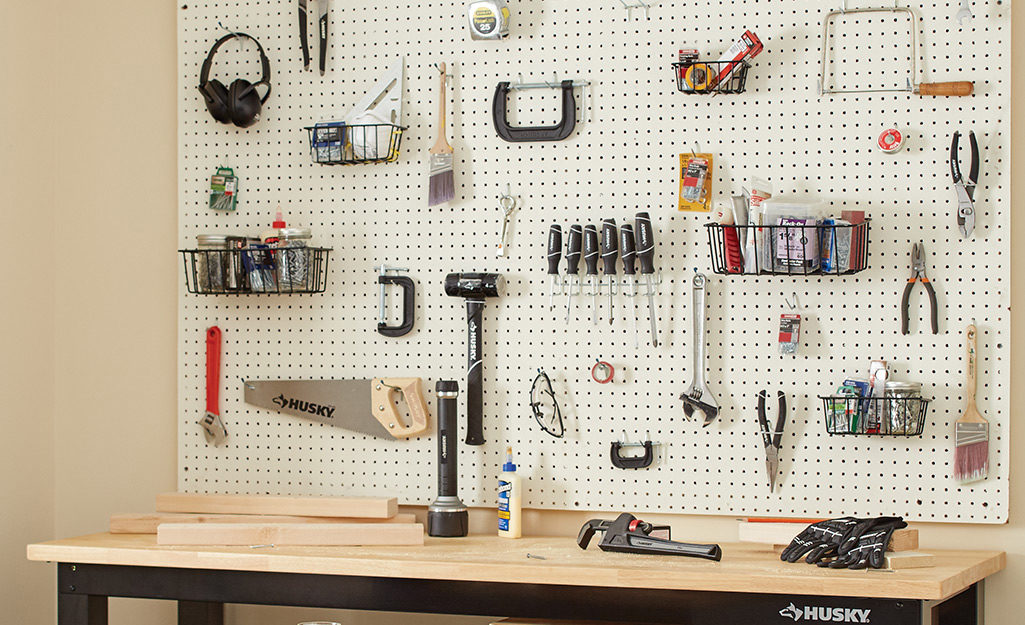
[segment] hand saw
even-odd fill
[[[371,380],[287,380],[243,381],[245,403],[381,438],[393,439],[413,437],[427,430],[429,414],[421,389],[421,378],[376,378]],[[404,398],[413,424],[404,424],[393,401],[395,392]]]

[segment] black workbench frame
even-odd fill
[[[224,603],[423,613],[572,620],[615,621],[689,625],[738,625],[813,624],[821,622],[859,622],[808,619],[829,607],[828,617],[858,618],[870,609],[870,625],[982,625],[983,581],[942,602],[931,601],[700,591],[639,589],[565,585],[485,582],[135,566],[59,563],[58,568],[58,625],[107,625],[108,597],[140,598],[178,601],[178,625],[223,625]],[[792,606],[803,614],[799,621],[785,614]]]

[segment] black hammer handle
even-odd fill
[[[458,400],[458,382],[454,381],[438,381],[436,385],[436,391],[438,399],[438,459],[439,463],[438,492],[439,497],[457,497],[457,483],[458,477],[457,464]]]
[[[477,446],[485,444],[482,425],[483,421],[482,356],[482,321],[484,306],[484,298],[476,299],[470,298],[466,300],[467,308],[468,337],[467,386],[467,433],[466,444]]]
[[[586,225],[583,232],[584,259],[586,266],[586,275],[598,275],[598,269],[599,247],[597,229],[594,225]]]
[[[547,255],[548,265],[548,274],[553,275],[558,275],[559,271],[559,264],[561,260],[562,252],[562,229],[560,225],[551,225],[548,238],[548,251]]]

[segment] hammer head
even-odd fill
[[[498,297],[504,295],[505,285],[504,277],[500,274],[492,273],[451,273],[445,278],[445,291],[447,295],[455,297],[473,298],[488,297]]]

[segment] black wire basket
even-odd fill
[[[823,402],[825,427],[828,434],[835,435],[865,435],[899,437],[919,436],[923,433],[929,400],[921,397],[897,396],[871,397],[845,396],[819,396]]]
[[[214,249],[187,249],[179,250],[183,257],[187,291],[193,294],[209,295],[226,294],[288,294],[323,293],[326,288],[326,279],[330,248],[316,248],[301,246],[288,247],[268,247],[218,250]]]
[[[857,273],[867,268],[869,245],[869,221],[856,224],[846,224],[735,226],[737,225],[706,224],[713,272],[725,275],[840,275]]]
[[[710,61],[697,60],[688,62],[672,64],[676,78],[678,91],[692,95],[737,94],[744,92],[745,88],[747,75],[750,65],[747,61]]]
[[[404,127],[391,124],[372,124],[350,125],[332,122],[305,128],[309,134],[311,157],[314,163],[329,165],[351,165],[356,164],[390,162],[398,159]]]

